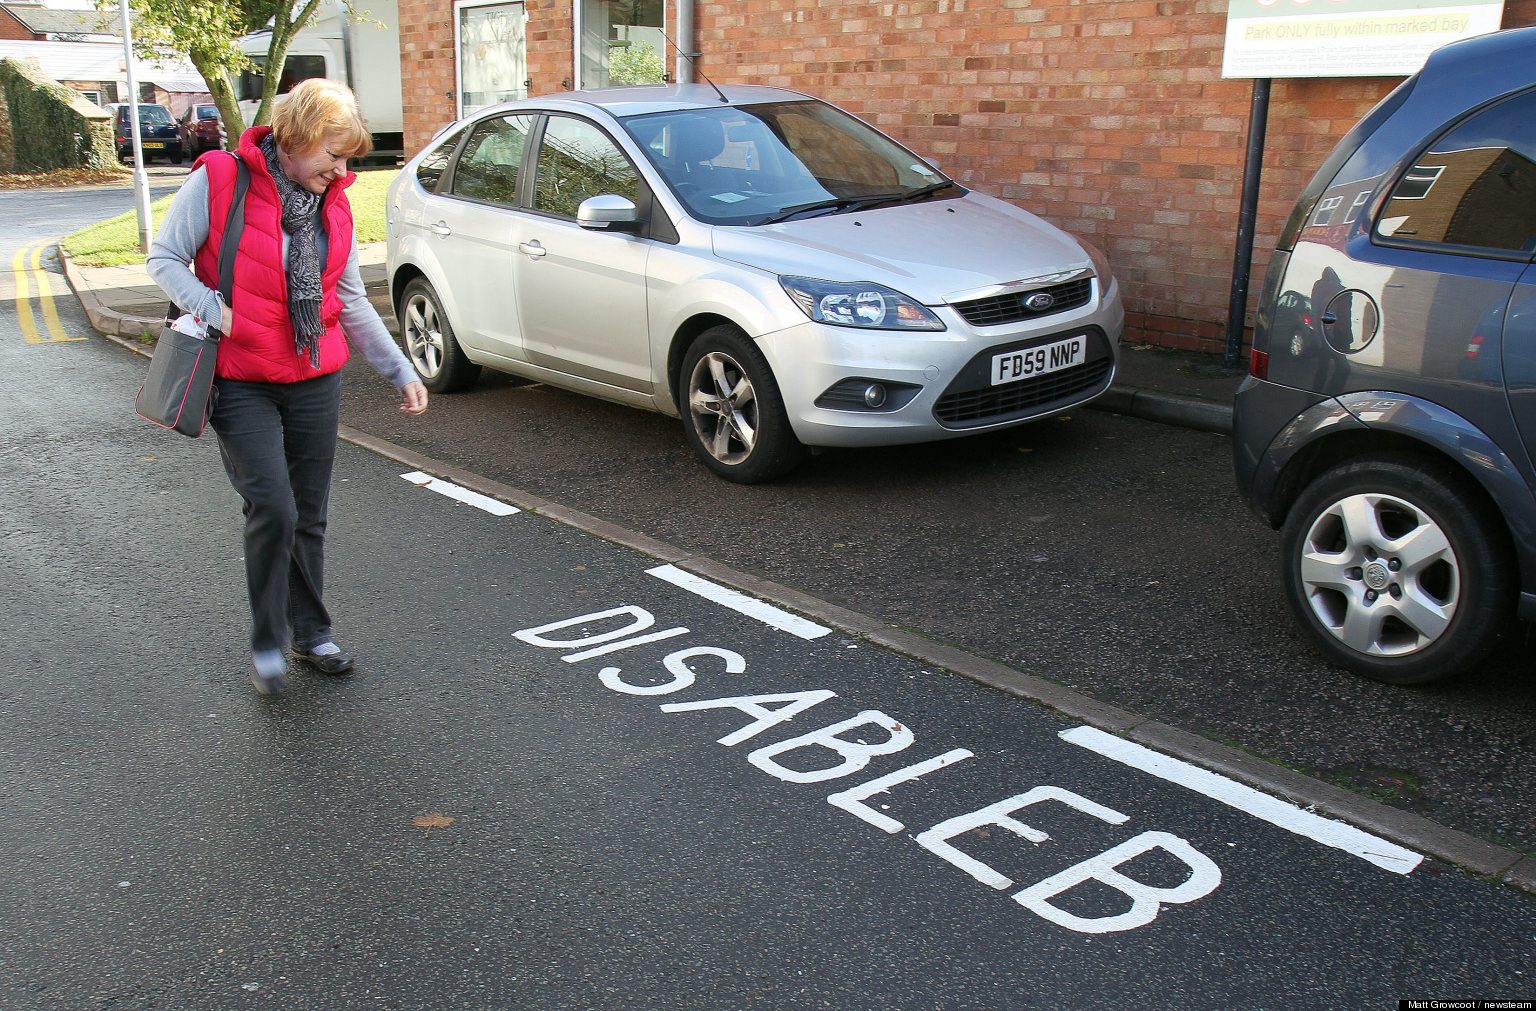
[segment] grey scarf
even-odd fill
[[[260,144],[281,202],[281,222],[290,239],[287,261],[288,308],[296,343],[296,354],[308,356],[311,366],[318,369],[320,361],[319,341],[325,329],[320,317],[322,293],[321,272],[317,241],[317,209],[323,197],[296,185],[284,174],[279,159],[275,139],[270,133]]]

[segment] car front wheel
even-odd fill
[[[799,463],[805,451],[790,427],[779,390],[766,360],[755,344],[733,326],[721,325],[702,332],[689,349],[682,366],[683,387],[680,408],[688,440],[705,464],[720,477],[742,484],[763,482],[785,474]]]
[[[1322,474],[1303,490],[1283,525],[1284,579],[1289,605],[1331,659],[1370,678],[1393,684],[1424,683],[1464,671],[1486,655],[1511,622],[1513,595],[1511,556],[1500,519],[1464,476],[1449,466],[1412,458],[1383,457],[1344,464]]]
[[[433,287],[426,279],[417,277],[405,286],[397,313],[407,354],[423,384],[430,392],[447,393],[468,388],[478,379],[481,367],[467,358],[456,340],[452,327]]]

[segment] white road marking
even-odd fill
[[[813,640],[829,634],[830,630],[786,611],[667,564],[646,570],[649,574],[730,609],[806,640]]]
[[[1424,859],[1421,855],[1341,822],[1316,815],[1227,778],[1091,727],[1084,726],[1062,731],[1060,738],[1120,763],[1204,795],[1288,831],[1351,854],[1392,872],[1405,875],[1413,871]]]
[[[511,515],[520,512],[517,508],[497,500],[427,474],[418,471],[400,475],[402,478],[414,484],[497,516]]]

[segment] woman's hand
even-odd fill
[[[428,394],[426,389],[420,381],[412,381],[402,388],[402,403],[400,408],[403,412],[413,415],[419,415],[427,409],[428,403]]]
[[[220,334],[227,336],[231,331],[233,323],[233,316],[231,308],[221,303],[221,316],[219,328]]]

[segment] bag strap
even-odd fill
[[[237,175],[234,193],[222,238],[219,259],[219,290],[226,305],[232,306],[233,277],[235,257],[244,224],[244,205],[249,183],[249,170],[240,155],[230,152],[237,164]]]

